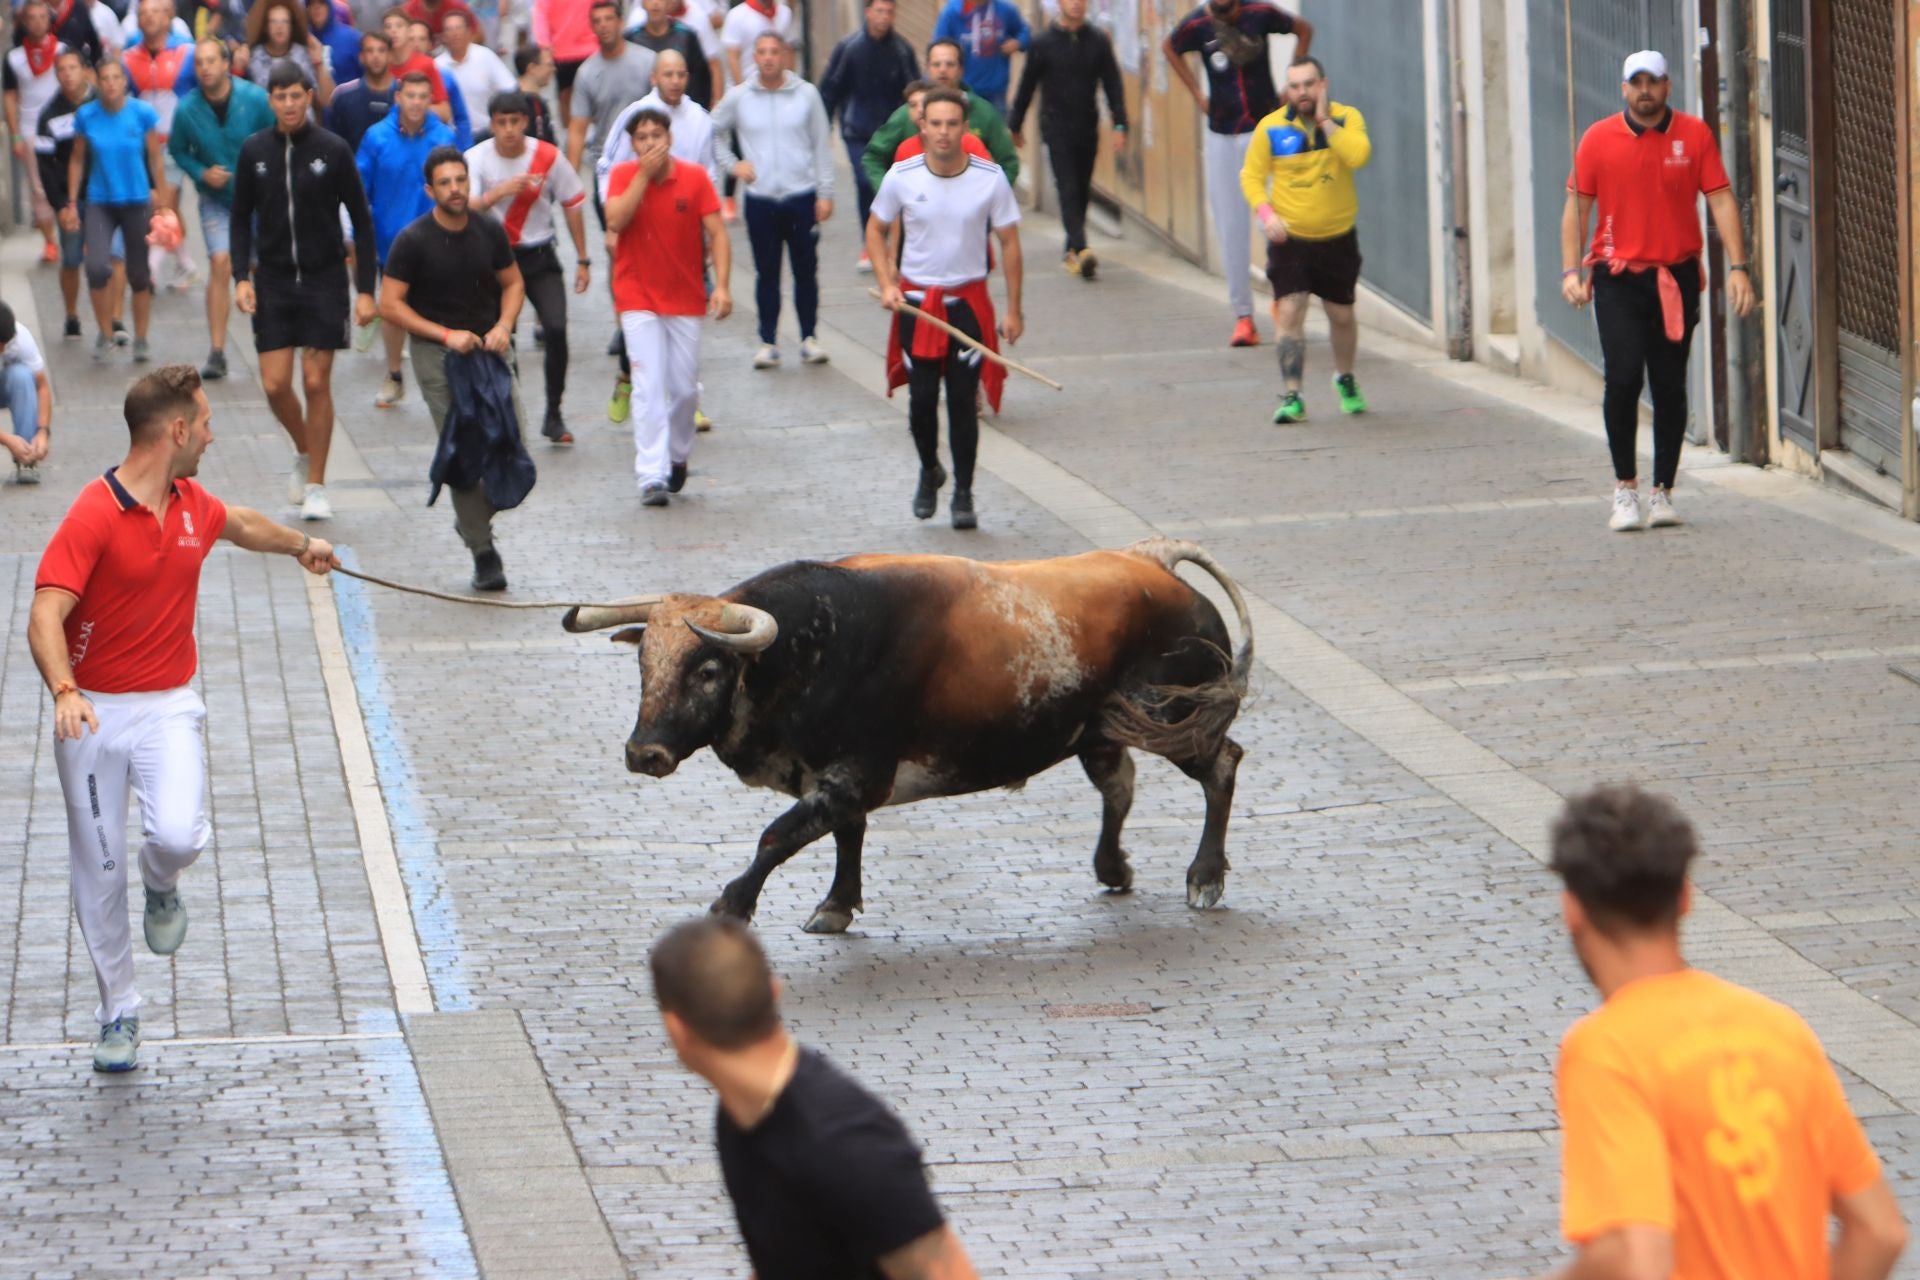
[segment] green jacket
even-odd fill
[[[969,91],[968,130],[981,139],[996,163],[1004,170],[1010,184],[1016,183],[1019,172],[1019,156],[1001,113],[983,98]],[[908,107],[902,104],[872,137],[863,155],[862,167],[869,184],[877,190],[888,170],[892,167],[894,155],[900,144],[916,132]]]
[[[177,106],[168,143],[169,154],[194,181],[201,197],[230,207],[233,197],[233,170],[243,141],[254,133],[274,127],[276,122],[266,91],[248,80],[234,77],[224,124],[216,115],[198,87],[184,96]],[[202,180],[206,169],[221,166],[229,172],[229,181],[219,189],[210,187]]]

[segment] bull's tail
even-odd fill
[[[1132,544],[1124,550],[1159,564],[1171,573],[1181,561],[1194,563],[1210,575],[1228,595],[1235,611],[1242,640],[1232,659],[1228,679],[1237,698],[1244,698],[1248,692],[1253,654],[1253,629],[1247,604],[1236,583],[1205,549],[1193,542],[1154,536]]]

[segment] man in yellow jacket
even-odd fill
[[[1324,68],[1315,57],[1300,57],[1289,67],[1283,107],[1263,118],[1254,131],[1241,169],[1244,198],[1253,206],[1269,242],[1267,274],[1273,290],[1279,361],[1285,388],[1274,423],[1303,421],[1307,411],[1300,393],[1305,351],[1305,324],[1310,295],[1320,296],[1329,323],[1336,376],[1333,382],[1343,413],[1363,413],[1367,406],[1353,373],[1358,337],[1353,300],[1362,262],[1355,230],[1358,203],[1352,174],[1370,160],[1371,144],[1359,110],[1330,100]]]

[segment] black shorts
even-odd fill
[[[1269,244],[1266,273],[1276,298],[1307,292],[1337,305],[1353,305],[1362,263],[1356,231],[1350,230],[1342,235],[1328,240],[1308,240],[1295,237]]]
[[[256,351],[264,352],[298,347],[320,350],[342,350],[350,345],[351,287],[343,264],[337,271],[295,282],[292,278],[262,273],[255,276],[256,304],[253,323]]]
[[[555,59],[557,91],[564,93],[570,91],[580,68],[585,60],[565,61]]]

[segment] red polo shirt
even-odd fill
[[[1671,110],[1663,123],[1642,130],[1624,111],[1593,124],[1579,142],[1567,189],[1594,199],[1597,218],[1589,259],[1672,265],[1699,256],[1703,247],[1697,199],[1730,186],[1713,133],[1699,117]]]
[[[719,212],[719,200],[710,179],[702,166],[675,159],[669,177],[648,187],[633,218],[617,237],[612,287],[617,312],[649,312],[664,316],[702,316],[707,308],[707,293],[704,278],[705,247],[702,218]],[[636,180],[640,163],[636,160],[615,165],[608,176],[608,204]]]
[[[76,684],[89,692],[108,693],[159,691],[187,685],[197,667],[193,629],[201,564],[224,528],[228,514],[224,505],[191,479],[175,480],[163,526],[150,508],[135,501],[110,469],[78,495],[44,552],[35,580],[36,590],[59,589],[77,598],[64,624]]]

